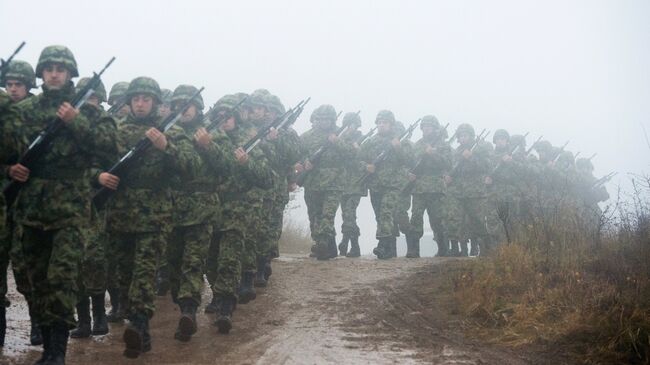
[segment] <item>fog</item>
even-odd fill
[[[450,122],[450,131],[463,122],[472,123],[478,130],[504,128],[514,133],[530,132],[529,143],[542,134],[556,146],[570,140],[569,150],[587,156],[598,153],[594,161],[596,177],[618,170],[618,176],[608,185],[611,194],[619,183],[626,184],[628,172],[650,173],[650,145],[644,131],[650,129],[650,1],[445,1],[248,1],[234,2],[190,1],[186,2],[120,1],[103,2],[89,1],[1,1],[0,56],[7,57],[23,39],[28,44],[17,57],[35,65],[42,47],[52,44],[64,44],[74,52],[82,77],[100,69],[113,56],[118,57],[103,79],[108,89],[116,81],[127,81],[142,75],[154,77],[163,87],[171,89],[183,82],[206,87],[203,97],[209,106],[225,93],[267,88],[289,106],[311,95],[312,101],[295,127],[300,133],[308,129],[311,110],[325,102],[342,111],[361,111],[364,132],[372,127],[377,110],[390,108],[405,125],[426,114],[435,114],[443,124]],[[361,205],[363,252],[368,252],[374,237],[374,219],[366,198]],[[304,222],[304,210],[300,208],[291,211],[292,218]]]

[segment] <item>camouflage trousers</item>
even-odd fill
[[[395,218],[395,212],[397,211],[400,197],[400,192],[396,189],[390,188],[392,189],[370,190],[370,197],[377,225],[376,234],[376,239],[391,237],[395,237],[399,233],[394,230],[396,229]]]
[[[357,194],[344,194],[341,198],[340,202],[342,214],[342,221],[341,230],[342,234],[351,237],[360,237],[360,229],[357,223],[357,209],[360,202],[361,196]]]
[[[408,212],[411,206],[411,194],[401,193],[400,192],[398,201],[396,206],[396,210],[394,214],[394,225],[393,232],[396,237],[400,236],[400,232],[406,235],[411,235],[412,229]]]
[[[155,279],[156,269],[161,258],[162,250],[168,239],[168,231],[158,232],[109,232],[109,244],[113,253],[117,255],[117,265],[120,293],[128,297],[128,306],[129,314],[142,313],[152,317],[155,310],[154,300],[155,296]]]
[[[469,198],[453,196],[449,196],[449,203],[447,206],[447,222],[446,226],[449,239],[456,241],[460,241],[467,238],[474,239],[478,238],[486,242],[490,242],[489,235],[486,226],[486,216],[485,212],[486,204],[486,199],[482,198]]]
[[[35,322],[44,325],[51,325],[64,321],[70,329],[77,325],[74,316],[75,306],[77,302],[77,284],[83,247],[83,234],[79,227],[66,227],[61,229],[45,231],[40,229],[24,226],[19,226],[15,230],[11,259],[19,273],[19,277],[23,275],[29,286],[29,292],[26,297],[30,306],[30,314]]]
[[[307,206],[311,237],[314,242],[321,244],[327,244],[330,239],[336,236],[334,223],[340,200],[341,193],[337,191],[314,191],[305,189],[304,196],[305,202]]]
[[[281,224],[282,220],[283,208],[278,212],[279,205],[274,194],[268,196],[263,199],[262,207],[262,211],[259,212],[258,220],[256,225],[251,225],[251,227],[255,227],[255,230],[247,232],[251,237],[253,242],[248,243],[256,245],[256,254],[255,269],[251,269],[256,271],[257,265],[257,258],[268,256],[273,247],[277,247],[277,240],[279,240],[279,234],[276,241],[278,219],[277,215],[279,215],[279,223]]]
[[[212,226],[209,224],[199,224],[197,225],[176,227],[172,230],[167,247],[167,261],[172,298],[176,299],[192,299],[198,306],[201,302],[201,291],[203,284],[203,273],[204,261],[207,255],[208,249],[212,235]]]
[[[446,238],[444,221],[445,217],[445,208],[444,203],[445,195],[441,193],[423,193],[423,194],[413,194],[413,203],[410,222],[413,236],[418,239],[422,238],[424,231],[424,213],[426,212],[428,216],[430,226],[434,233],[434,238],[440,246],[444,246],[446,242]]]
[[[8,268],[10,260],[10,253],[12,245],[12,240],[10,232],[8,225],[1,228],[0,231],[0,306],[8,307],[10,303],[7,297],[8,288],[7,284]]]
[[[279,257],[279,241],[281,237],[283,226],[284,211],[286,206],[288,202],[288,195],[284,194],[278,194],[275,199],[273,205],[272,210],[270,215],[271,223],[270,241],[268,255],[272,258]]]
[[[268,222],[272,204],[270,200],[266,199],[260,199],[249,203],[246,215],[242,217],[242,221],[245,222],[245,228],[242,228],[244,243],[240,258],[243,271],[256,271],[257,267],[257,256],[267,252],[268,251],[267,242],[263,236],[266,228],[269,224]]]
[[[218,231],[213,232],[208,255],[208,270],[207,277],[211,287],[214,297],[226,297],[230,296],[237,297],[237,289],[239,285],[242,268],[241,260],[241,256],[244,249],[244,231],[239,229],[228,229],[230,230]]]
[[[102,226],[99,222],[95,222],[90,228],[84,230],[84,249],[78,285],[80,297],[85,297],[105,294],[107,283],[107,275],[106,236]]]

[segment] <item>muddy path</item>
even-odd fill
[[[473,342],[464,338],[458,320],[448,314],[435,299],[435,286],[413,287],[442,274],[440,270],[445,259],[429,258],[410,260],[402,258],[379,262],[371,257],[352,259],[339,258],[328,262],[320,262],[301,256],[286,256],[274,261],[274,272],[268,288],[258,290],[258,298],[249,304],[238,306],[234,316],[234,327],[229,335],[219,335],[212,323],[215,317],[202,313],[198,316],[199,330],[190,343],[181,343],[172,339],[180,311],[168,298],[158,298],[157,311],[152,321],[153,350],[135,361],[122,357],[123,344],[121,338],[124,325],[112,325],[110,334],[85,340],[70,340],[67,364],[320,364],[327,363],[350,364],[524,364],[530,362],[513,352]],[[13,304],[8,310],[8,339],[0,357],[1,364],[19,364],[32,363],[38,358],[40,349],[28,346],[28,322],[24,303],[19,295],[12,291],[11,299]],[[207,288],[204,293],[204,303],[210,299]]]

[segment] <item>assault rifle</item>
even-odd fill
[[[361,146],[362,145],[373,136],[375,131],[377,130],[377,126],[374,126],[369,132],[364,135],[361,136],[356,142],[358,146]]]
[[[217,102],[209,109],[205,116],[203,120],[203,125],[205,125],[206,130],[209,134],[216,129],[224,122],[231,117],[236,110],[246,101],[248,97],[246,97],[241,100],[227,112],[223,115],[220,116],[212,122],[211,117],[214,112]]]
[[[566,147],[569,143],[571,141],[567,141],[560,149],[555,157],[552,162],[552,164],[555,164],[559,159],[564,151]]]
[[[23,41],[11,55],[6,59],[8,60],[0,59],[0,80],[3,80],[8,68],[11,61],[12,61],[16,54],[18,54],[25,45],[26,43]]]
[[[416,175],[416,180],[417,178],[417,174],[421,169],[424,164],[425,158],[424,160],[424,156],[421,156],[417,161],[413,168],[408,172],[411,174]],[[407,193],[411,191],[415,185],[415,180],[414,180],[412,181],[411,181],[406,185],[402,191],[402,193]],[[449,125],[449,123],[447,123],[443,129],[442,132],[446,131]]]
[[[285,123],[281,124],[280,128],[287,129],[291,127],[296,121],[302,113],[306,104],[312,99],[309,96],[306,100],[302,101],[297,106],[293,108],[293,113],[287,119]]]
[[[541,141],[543,137],[543,135],[540,135],[540,136],[525,152],[525,157],[527,158],[532,152],[532,151],[537,143]]]
[[[121,157],[119,161],[112,166],[107,172],[122,179],[130,170],[146,153],[153,144],[149,138],[145,136],[138,141],[125,155]],[[195,98],[205,89],[202,87],[177,110],[164,119],[161,125],[156,128],[161,132],[165,133],[175,125],[181,118],[184,113],[189,107]],[[93,197],[93,203],[99,210],[103,207],[108,199],[114,191],[105,187],[101,187]]]
[[[483,129],[479,135],[476,138],[469,149],[471,153],[472,152],[473,152],[480,142],[484,140],[490,133],[490,132],[485,129]],[[459,160],[453,167],[449,174],[449,176],[453,176],[456,174],[457,170],[463,161],[464,160]]]
[[[520,143],[513,148],[509,150],[508,155],[511,156],[512,156],[520,149],[521,145]],[[499,168],[503,165],[503,160],[501,159],[492,171],[490,175],[492,175],[497,172]],[[529,133],[528,131],[527,133],[523,135],[523,138],[527,137]]]
[[[612,172],[602,177],[594,182],[591,187],[593,189],[597,188],[603,185],[613,178],[616,174],[617,176],[617,172]]]
[[[32,141],[25,152],[18,161],[18,163],[30,169],[34,167],[36,161],[42,156],[47,153],[52,142],[63,128],[66,123],[61,119],[57,117],[47,123],[46,129],[41,131],[37,137]],[[114,61],[116,57],[112,57],[110,60],[99,73],[95,73],[86,86],[77,92],[71,104],[77,110],[81,108],[95,91],[101,82],[101,76],[105,71]],[[19,191],[23,184],[15,180],[12,180],[4,187],[3,192],[8,206],[11,206],[16,198]]]
[[[305,101],[301,101],[296,107],[290,109],[263,128],[258,131],[255,136],[246,142],[242,148],[248,153],[260,143],[265,136],[269,133],[272,128],[279,129],[286,125],[289,121],[295,110],[296,112],[307,103]]]
[[[393,148],[391,143],[391,145],[385,149],[373,160],[372,164],[376,166],[384,161],[389,157],[391,153]],[[399,137],[399,141],[402,142],[408,138],[413,132],[417,127],[421,121],[421,117],[408,127]],[[357,180],[355,184],[360,185],[364,184],[367,180],[372,174],[367,172]]]
[[[111,116],[115,116],[127,103],[126,97],[121,97],[118,101],[107,110],[107,113]]]
[[[311,155],[306,159],[313,165],[318,164],[322,156],[327,150],[330,144],[326,143],[327,144],[322,145]],[[304,170],[296,176],[296,183],[300,186],[302,186],[307,176],[311,170]],[[344,124],[336,130],[335,134],[338,138],[349,129],[352,123],[350,122]],[[359,116],[360,111],[355,114]]]
[[[587,157],[587,161],[590,161],[597,156],[597,153],[592,154],[588,159]]]

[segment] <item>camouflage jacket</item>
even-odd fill
[[[293,167],[300,160],[302,150],[300,138],[292,128],[289,129],[280,129],[277,140],[265,142],[275,151],[271,154],[270,165],[277,175],[277,181],[274,187],[276,198],[286,203],[289,199],[288,185],[293,179]]]
[[[115,120],[100,106],[98,107],[91,104],[84,104],[81,109],[84,114],[89,120],[91,124],[91,128],[102,138],[102,144],[103,148],[95,150],[92,167],[89,172],[90,181],[94,188],[100,188],[98,181],[99,174],[109,169],[112,165],[119,157],[117,142],[117,128]]]
[[[376,166],[375,173],[370,176],[367,180],[369,189],[378,191],[388,189],[403,189],[406,182],[406,171],[411,168],[414,162],[411,142],[402,142],[400,146],[396,148],[392,146],[391,141],[396,138],[394,134],[387,136],[377,134],[363,144],[359,152],[360,163],[359,168],[362,173],[365,174],[366,168],[366,164],[374,163],[375,158],[379,156],[384,150],[390,151],[387,158],[383,162]]]
[[[485,177],[491,173],[492,169],[492,146],[489,142],[481,141],[473,151],[471,157],[466,159],[462,156],[463,152],[470,147],[462,146],[458,146],[454,152],[453,157],[454,165],[452,168],[452,181],[448,188],[450,193],[459,198],[482,198],[486,196],[487,191],[485,181]]]
[[[495,147],[492,157],[492,163],[493,169],[490,175],[494,183],[488,188],[495,194],[498,199],[512,199],[518,194],[521,188],[519,180],[524,176],[524,162],[521,155],[512,155],[512,161],[503,161],[503,158],[507,156],[511,153],[511,146],[504,147]]]
[[[45,230],[59,229],[68,226],[84,226],[89,224],[91,187],[89,172],[96,158],[96,151],[109,150],[113,142],[110,135],[102,135],[103,131],[94,128],[87,115],[88,109],[84,107],[74,120],[62,128],[44,155],[32,165],[29,179],[22,187],[15,202],[14,216],[17,223]],[[20,108],[22,123],[17,131],[23,146],[27,146],[56,117],[56,113],[61,104],[66,101],[70,102],[75,96],[74,86],[72,82],[58,90],[50,90],[43,86],[43,94],[24,100],[16,105]]]
[[[165,150],[161,151],[151,146],[137,164],[130,169],[121,178],[119,188],[112,198],[108,205],[107,230],[121,232],[157,232],[171,229],[172,221],[172,201],[170,187],[171,181],[175,179],[185,180],[197,172],[199,160],[192,143],[185,135],[180,127],[174,126],[166,134],[168,144]],[[136,119],[131,113],[118,129],[118,145],[120,149],[120,156],[124,154],[137,143],[140,139],[145,138],[145,133],[149,128],[158,126],[160,119],[154,110],[148,118]]]
[[[414,144],[414,153],[417,161],[415,167],[417,170],[413,172],[417,177],[414,183],[413,194],[436,193],[445,193],[444,175],[448,174],[451,169],[451,148],[444,138],[438,138],[434,140],[426,139],[424,137]],[[434,150],[432,155],[428,154],[426,151],[430,145]]]
[[[6,175],[6,170],[11,157],[17,155],[20,147],[13,131],[21,124],[19,110],[11,101],[7,94],[0,90],[0,165],[3,167],[2,172],[2,178],[0,178],[0,186],[4,186],[10,180]],[[6,222],[6,204],[4,194],[0,194],[0,235],[3,234],[4,226]]]
[[[313,128],[302,134],[301,139],[306,157],[310,156],[314,153],[322,146],[328,146],[318,161],[314,163],[314,168],[308,172],[303,185],[306,190],[319,191],[337,191],[342,192],[346,186],[345,162],[354,156],[354,150],[352,145],[342,139],[330,144],[328,140],[329,135],[335,132],[335,125],[330,129],[324,130]]]
[[[359,168],[360,163],[359,154],[360,149],[359,146],[355,144],[364,135],[358,130],[352,130],[343,134],[342,137],[345,141],[354,146],[352,157],[345,161],[345,171],[346,175],[345,182],[346,182],[344,194],[348,195],[363,196],[367,196],[368,192],[367,187],[361,184],[354,183],[363,176],[362,172]]]
[[[194,152],[196,156],[196,168],[192,169],[186,177],[176,176],[171,180],[173,207],[173,226],[190,226],[209,222],[213,225],[218,220],[221,207],[218,194],[218,186],[223,183],[224,175],[230,163],[227,159],[231,155],[224,153],[222,146],[218,146],[212,152],[210,166],[199,151],[200,147],[195,147]],[[195,120],[185,124],[181,123],[179,128],[183,131],[174,137],[173,141],[177,144],[186,143],[193,140],[193,135],[201,125],[203,117],[200,113]]]

